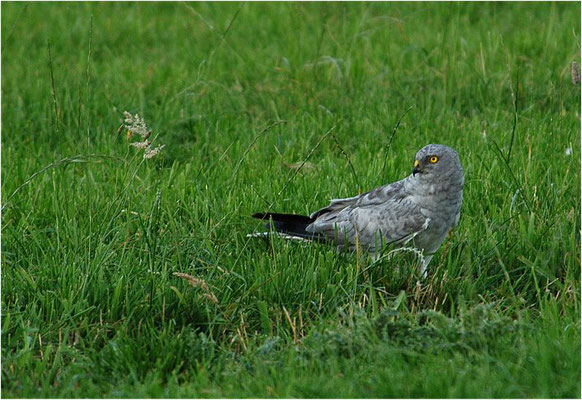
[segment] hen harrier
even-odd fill
[[[273,229],[277,235],[285,238],[309,241],[322,241],[336,244],[341,249],[354,249],[358,246],[373,253],[378,252],[382,246],[392,244],[399,246],[407,245],[417,249],[423,253],[424,261],[420,268],[422,273],[450,230],[458,224],[463,195],[464,175],[457,152],[449,147],[437,144],[429,144],[418,151],[415,158],[412,174],[402,180],[376,188],[368,192],[354,197],[332,200],[330,205],[307,216],[291,214],[267,213],[255,213],[254,218],[270,220],[266,227]],[[268,237],[270,232],[248,235],[255,237]]]

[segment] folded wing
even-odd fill
[[[355,248],[357,244],[375,249],[383,244],[398,243],[406,242],[427,228],[429,220],[422,214],[420,209],[405,190],[404,181],[398,181],[355,197],[332,200],[329,206],[317,211],[310,216],[314,220],[305,228],[307,232],[325,235],[329,240],[333,240],[341,247]]]

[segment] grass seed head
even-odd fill
[[[146,149],[150,147],[151,142],[147,141],[142,141],[144,142],[136,142],[130,143],[130,145],[139,149]]]
[[[205,292],[199,296],[206,299],[215,304],[219,304],[217,297],[211,292],[207,283],[202,279],[185,273],[179,272],[174,272],[173,275],[185,280],[193,287],[202,289]]]
[[[124,124],[125,128],[133,134],[139,135],[145,139],[152,133],[147,126],[144,119],[137,114],[133,115],[125,110],[124,115]]]
[[[218,304],[219,302],[216,296],[211,292],[208,292],[201,295],[205,298],[215,304]]]
[[[130,145],[144,151],[143,159],[150,159],[160,154],[161,150],[166,146],[162,145],[152,149],[152,141],[147,139],[152,135],[153,131],[148,127],[144,119],[137,114],[133,115],[125,110],[123,113],[124,117],[124,121],[120,129],[124,127],[127,131],[127,139],[131,140],[132,136],[139,135],[143,141],[130,143]]]
[[[187,281],[191,286],[203,289],[205,291],[209,291],[208,286],[204,280],[188,274],[180,272],[174,272],[173,275],[178,277]]]
[[[165,146],[166,145],[161,145],[153,149],[148,146],[144,154],[144,159],[150,159],[158,155]]]
[[[571,71],[572,81],[574,85],[579,85],[581,81],[580,78],[580,68],[577,62],[575,61],[573,61],[571,67]]]

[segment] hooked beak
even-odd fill
[[[412,171],[413,176],[417,175],[416,174],[421,172],[420,167],[419,169],[420,163],[417,159],[416,161],[415,159],[413,167],[414,165],[414,167]]]

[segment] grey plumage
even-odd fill
[[[423,252],[424,262],[421,267],[423,271],[451,228],[457,225],[461,210],[464,176],[460,161],[456,151],[444,145],[430,144],[418,151],[415,157],[413,173],[404,179],[375,189],[355,197],[332,200],[330,205],[315,212],[308,217],[289,214],[256,214],[252,217],[272,220],[274,228],[278,233],[288,238],[299,238],[303,240],[321,240],[334,243],[340,248],[354,249],[358,246],[375,253],[388,244],[399,246],[411,246]]]

